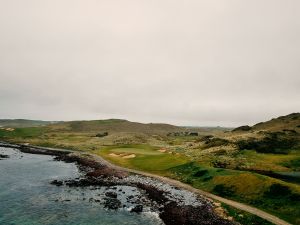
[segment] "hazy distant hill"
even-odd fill
[[[292,149],[298,149],[300,145],[300,113],[294,113],[287,115],[272,119],[268,121],[259,123],[251,127],[249,126],[245,126],[239,127],[233,130],[229,136],[234,139],[239,140],[237,143],[240,149],[254,149],[260,152],[270,153],[285,153]]]
[[[0,119],[0,127],[4,127],[17,128],[31,127],[42,126],[54,123],[56,122],[50,121],[33,120],[19,119]]]
[[[285,129],[295,130],[296,129],[300,130],[300,113],[293,113],[285,116],[281,116],[277,118],[275,118],[269,121],[260,123],[257,124],[252,127],[253,130],[262,130],[277,131],[281,131]]]
[[[250,132],[259,131],[268,131],[273,132],[277,131],[294,130],[299,130],[300,132],[300,113],[293,113],[285,116],[281,116],[277,118],[274,118],[270,120],[265,122],[261,122],[251,127],[249,126],[242,126],[234,129],[233,132],[244,131]]]
[[[108,120],[101,120],[81,121],[77,121],[63,122],[47,126],[52,129],[61,131],[82,132],[107,132],[111,133],[122,132],[130,132],[150,134],[159,134],[172,132],[183,131],[187,129],[179,127],[172,125],[166,124],[152,123],[146,124],[117,119],[110,119]]]

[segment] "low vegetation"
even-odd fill
[[[295,148],[299,146],[299,138],[297,134],[288,134],[281,132],[274,132],[272,133],[268,133],[261,139],[254,138],[250,138],[246,140],[241,140],[236,142],[237,145],[240,150],[248,149],[252,150],[251,149],[255,150],[259,153],[269,153],[282,154],[286,154],[288,153]]]
[[[261,218],[248,213],[246,213],[240,210],[238,210],[229,206],[225,204],[222,204],[222,206],[225,210],[228,215],[236,219],[234,220],[240,223],[240,224],[255,225],[271,225],[273,224]]]
[[[195,187],[208,191],[220,196],[249,204],[269,212],[295,224],[299,224],[300,213],[298,209],[300,206],[299,195],[300,197],[300,186],[258,174],[254,173],[234,170],[210,168],[204,167],[195,162],[192,162],[172,168],[169,172],[169,176],[190,184]]]

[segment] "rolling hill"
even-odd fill
[[[43,126],[48,125],[53,123],[57,123],[54,121],[49,121],[35,120],[17,119],[0,119],[0,127],[15,128],[32,127]]]
[[[147,124],[128,121],[127,120],[113,119],[106,120],[101,120],[81,121],[77,121],[63,122],[49,125],[48,127],[53,130],[67,131],[70,132],[106,132],[110,133],[129,132],[148,134],[165,134],[171,132],[178,132],[186,130],[186,129],[176,126],[167,124],[151,123]]]
[[[293,149],[298,149],[300,146],[300,113],[293,113],[288,115],[272,119],[269,121],[259,123],[251,127],[247,126],[244,126],[234,129],[229,136],[232,139],[237,140],[236,143],[239,149],[253,149],[260,152],[267,153],[285,153]]]
[[[239,127],[234,129],[233,132],[242,131],[254,132],[255,131],[264,131],[273,132],[284,131],[289,130],[300,131],[300,113],[293,113],[285,116],[281,116],[277,118],[274,118],[268,121],[258,123],[251,127],[249,126],[245,126]]]

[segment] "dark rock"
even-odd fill
[[[104,194],[108,197],[113,198],[117,198],[117,193],[113,192],[107,192]]]
[[[115,210],[121,207],[121,203],[118,199],[112,198],[106,198],[105,200],[104,207],[110,209]]]
[[[106,166],[101,167],[103,168],[96,169],[93,171],[87,173],[88,178],[89,177],[93,177],[95,178],[100,177],[105,178],[112,177],[123,178],[128,176],[128,173],[124,172],[125,171],[117,170],[113,169]],[[113,187],[112,189],[117,189],[117,187]]]
[[[0,159],[6,159],[10,157],[8,155],[0,154]]]
[[[141,205],[136,205],[132,210],[131,208],[131,212],[134,212],[139,213],[143,211],[143,206]]]
[[[153,186],[141,183],[138,183],[137,186],[138,187],[144,190],[145,190],[149,197],[151,199],[157,202],[158,203],[164,203],[168,201],[168,199],[164,196],[165,192],[154,187]]]
[[[220,217],[215,214],[211,208],[206,205],[198,206],[199,207],[177,205],[174,201],[165,205],[164,210],[160,213],[160,217],[164,222],[167,225],[232,225],[233,223]]]
[[[62,186],[63,185],[63,181],[54,180],[50,182],[50,184],[58,186]]]
[[[92,178],[86,178],[88,179],[73,180],[69,180],[65,181],[65,184],[70,187],[84,187],[96,185],[103,185],[106,183],[101,180],[99,180]]]

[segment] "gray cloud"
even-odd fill
[[[57,120],[116,118],[125,118],[130,120],[148,122],[167,122],[182,125],[216,125],[235,126],[243,124],[250,124],[300,110],[300,14],[300,2],[296,0],[242,0],[189,0],[155,0],[151,1],[141,0],[84,0],[0,0],[0,118],[23,118]]]

